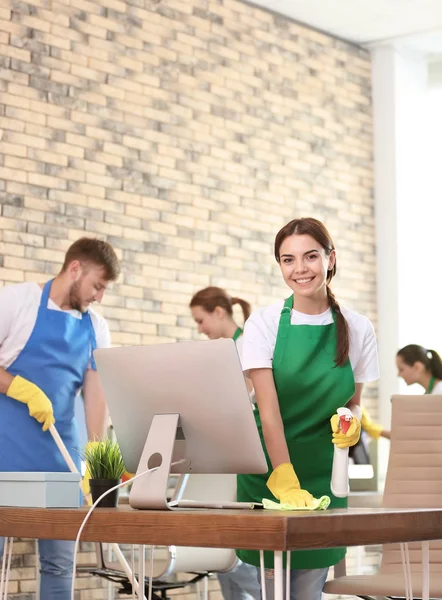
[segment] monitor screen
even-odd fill
[[[182,462],[172,467],[173,473],[267,473],[267,465],[256,425],[252,406],[235,344],[230,338],[206,341],[196,341],[135,347],[97,349],[94,354],[116,435],[128,471],[136,472],[154,415],[180,414],[173,458]]]

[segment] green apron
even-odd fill
[[[238,338],[242,335],[243,332],[241,328],[239,326],[234,333],[232,338],[234,342],[236,342]]]
[[[425,392],[425,394],[431,394],[434,388],[435,382],[435,377],[431,377],[428,388]]]
[[[347,507],[347,498],[337,498],[333,496],[330,487],[334,446],[332,442],[330,419],[339,407],[346,405],[356,392],[352,368],[349,359],[343,367],[336,367],[335,362],[337,341],[336,324],[320,325],[291,325],[290,319],[293,300],[291,295],[285,302],[280,318],[272,366],[274,379],[290,458],[302,487],[317,498],[327,494],[331,499],[330,508]],[[346,548],[333,548],[291,552],[291,569],[310,569],[327,567],[338,563],[345,556]],[[266,482],[272,470],[267,451],[266,456],[269,469],[265,475],[238,475],[237,500],[260,502],[264,498],[276,500],[266,486]],[[259,566],[259,551],[247,550],[237,550],[238,557],[246,563]],[[273,552],[264,552],[265,568],[273,568]],[[259,412],[257,408],[254,412],[259,433],[265,449]]]

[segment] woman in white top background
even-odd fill
[[[332,495],[330,487],[334,443],[341,447],[350,447],[358,442],[361,426],[358,417],[363,383],[377,380],[379,376],[376,341],[372,324],[366,317],[341,307],[331,290],[330,283],[336,272],[336,249],[324,224],[312,218],[291,220],[276,236],[274,252],[284,280],[292,293],[287,299],[253,312],[245,324],[242,364],[252,381],[258,408],[254,413],[268,461],[269,473],[262,475],[238,475],[238,500],[259,502],[266,497],[301,507],[309,506],[314,496],[330,495],[332,507],[346,507],[346,499],[338,499]],[[345,554],[345,548],[292,552],[290,566],[291,600],[319,600],[329,567],[339,562]],[[355,415],[347,435],[340,432],[336,413],[337,407],[348,405]],[[267,598],[273,598],[273,555],[265,552]],[[259,567],[259,552],[241,549],[237,554],[245,562]]]
[[[239,354],[241,356],[243,330],[234,319],[233,307],[238,304],[242,310],[243,322],[247,320],[251,311],[250,303],[238,297],[232,297],[222,288],[211,286],[198,291],[192,298],[190,304],[191,313],[198,327],[198,332],[206,335],[209,339],[230,338],[234,340]],[[224,600],[260,600],[261,596],[260,586],[255,568],[239,560],[236,565],[230,572],[217,574]],[[252,390],[250,381],[246,381],[250,391]]]
[[[198,332],[206,335],[209,339],[230,338],[234,340],[237,346],[239,353],[242,346],[242,341],[241,336],[243,332],[242,328],[235,322],[233,315],[233,305],[239,305],[242,311],[244,324],[250,315],[251,311],[250,303],[238,297],[230,297],[224,289],[213,286],[202,289],[194,294],[189,305],[191,310],[192,315],[198,327]]]
[[[396,363],[398,371],[398,375],[404,380],[407,385],[420,384],[424,389],[426,394],[442,394],[442,360],[438,353],[434,350],[429,350],[419,345],[414,344],[410,344],[398,351],[396,357]]]

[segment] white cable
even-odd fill
[[[71,600],[75,600],[75,582],[76,564],[76,560],[80,538],[83,530],[92,513],[101,500],[110,493],[117,489],[133,483],[137,479],[145,475],[156,471],[160,467],[155,467],[142,472],[131,479],[123,482],[105,491],[93,504],[88,511],[81,525],[76,538],[74,550],[73,573],[71,591]],[[133,574],[132,588],[135,586],[135,575]]]
[[[89,509],[81,525],[76,538],[74,550],[73,570],[71,592],[71,600],[75,600],[75,590],[76,568],[76,560],[81,534],[92,513],[101,500],[107,495],[117,489],[133,483],[136,479],[153,472],[159,469],[161,467],[154,467],[134,476],[134,477],[115,486],[104,492]],[[133,568],[132,569],[132,580],[131,582],[133,590],[137,585],[138,589],[138,595],[140,598],[139,585],[136,579]],[[183,463],[185,459],[181,459],[170,464],[172,466]],[[141,597],[145,600],[144,591],[144,586],[143,588],[143,593]],[[1,595],[0,600],[2,600]]]

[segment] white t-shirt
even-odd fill
[[[244,343],[244,336],[242,333],[236,340],[235,342],[237,351],[242,365],[242,355]],[[253,407],[254,410],[255,408],[256,398],[254,389],[253,388],[251,392],[249,389],[249,394]]]
[[[272,362],[281,312],[285,302],[281,300],[274,304],[254,311],[245,324],[241,359],[244,372],[256,368],[272,368]],[[350,342],[349,357],[356,383],[370,382],[379,379],[379,371],[376,339],[372,323],[364,316],[341,307],[342,312],[348,323]],[[292,310],[291,315],[291,325],[327,325],[333,322],[333,312],[329,309],[320,315],[311,315]]]
[[[242,334],[236,339],[235,343],[236,347],[240,360],[242,360],[242,355],[244,340],[243,341],[243,336]]]
[[[442,395],[442,380],[441,380],[434,386],[432,391],[431,394],[435,394]]]
[[[38,284],[31,282],[6,286],[0,289],[0,366],[6,369],[11,365],[25,346],[34,328],[42,295],[42,290]],[[107,323],[103,317],[89,308],[92,324],[95,332],[97,348],[105,348],[111,346],[110,333]],[[62,310],[49,298],[48,308],[54,310]],[[81,312],[74,310],[68,310],[69,314],[77,318],[81,318]]]

